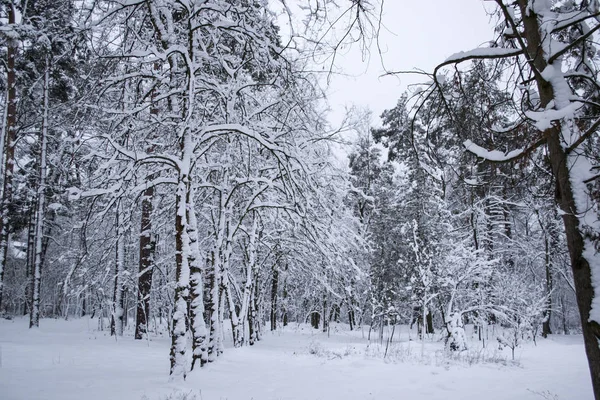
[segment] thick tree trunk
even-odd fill
[[[155,190],[153,186],[149,186],[142,194],[140,235],[139,240],[139,261],[138,284],[138,295],[136,313],[135,340],[141,340],[148,331],[148,326],[150,315],[150,296],[152,284],[152,278],[154,267],[154,260],[156,244],[155,242],[152,222],[153,204],[154,194]],[[156,91],[152,90],[151,96],[152,104],[150,111],[151,116],[157,116],[160,111],[157,104],[156,95]],[[160,71],[161,63],[155,62],[153,67],[156,72]],[[148,153],[154,153],[154,146],[150,145],[148,149]],[[150,181],[155,177],[151,174],[147,179]]]
[[[352,309],[350,304],[348,307],[348,313],[349,327],[351,331],[354,330],[355,320],[354,322],[355,317],[353,307]]]
[[[29,328],[39,327],[41,278],[43,258],[43,252],[45,213],[45,204],[46,174],[47,170],[46,163],[48,135],[48,118],[49,96],[49,61],[46,57],[44,77],[43,111],[42,126],[40,138],[39,172],[37,194],[37,202],[35,236],[35,245],[33,269],[31,277],[31,290],[32,296]]]
[[[173,377],[181,377],[185,379],[189,367],[187,353],[187,335],[189,328],[188,317],[188,313],[190,270],[188,262],[189,250],[189,239],[187,233],[187,197],[189,181],[188,171],[179,171],[179,177],[176,195],[175,241],[176,249],[176,282],[174,304],[174,311],[172,317],[170,361],[170,375]]]
[[[242,321],[239,320],[230,286],[227,282],[224,289],[225,293],[227,297],[227,301],[229,312],[230,320],[232,328],[232,335],[233,343],[234,347],[241,347],[243,342],[242,331]]]
[[[147,334],[148,328],[150,308],[150,295],[152,283],[152,275],[154,266],[155,242],[152,230],[152,219],[153,205],[154,187],[150,187],[143,191],[141,209],[141,221],[139,241],[139,261],[138,284],[138,293],[136,313],[135,339],[140,340]]]
[[[2,310],[3,286],[3,279],[8,253],[10,226],[10,206],[12,201],[13,189],[13,178],[15,159],[14,155],[15,151],[17,127],[16,124],[16,82],[15,59],[18,48],[18,43],[13,40],[9,40],[7,46],[7,62],[6,66],[7,76],[7,106],[5,130],[4,157],[5,161],[2,200],[0,204],[0,311]],[[15,17],[16,11],[12,2],[8,7],[8,25],[15,24]]]
[[[435,332],[433,324],[433,316],[431,310],[428,309],[426,316],[426,333],[429,334],[434,334]]]
[[[560,142],[558,135],[551,135],[548,139],[549,153],[558,189],[557,193],[560,197],[558,201],[564,213],[563,218],[573,274],[579,311],[582,325],[585,347],[592,379],[595,398],[600,400],[600,349],[598,341],[600,337],[600,326],[597,321],[590,318],[591,305],[595,295],[591,277],[591,269],[588,261],[584,256],[585,242],[580,227],[577,210],[571,186],[568,161]]]
[[[585,215],[587,210],[583,209],[574,196],[573,183],[577,184],[576,189],[581,193],[584,189],[580,177],[576,176],[579,171],[572,167],[578,162],[576,154],[568,154],[563,146],[563,141],[571,141],[570,137],[564,137],[563,132],[575,128],[568,126],[562,126],[568,122],[563,120],[542,133],[546,139],[549,158],[556,184],[557,201],[562,211],[562,215],[573,273],[579,312],[581,320],[585,346],[595,398],[600,400],[600,349],[599,345],[600,333],[599,321],[594,320],[590,313],[595,294],[592,280],[590,262],[586,257],[594,258],[595,263],[598,256],[593,254],[593,249],[585,248],[591,246],[590,239],[585,237],[582,231],[580,216]],[[541,55],[543,47],[542,39],[549,40],[549,35],[542,31],[538,21],[538,16],[530,9],[528,0],[517,0],[522,13],[525,30],[524,34],[527,40],[527,50],[536,69],[540,72],[545,71],[549,67],[561,70],[560,60],[557,60],[557,65],[548,65],[545,53]],[[536,81],[540,99],[540,105],[543,109],[551,102],[555,102],[555,107],[559,109],[566,106],[555,94],[551,83],[543,78],[540,74],[536,74]],[[559,77],[560,83],[568,86],[563,77]]]
[[[205,308],[204,301],[204,285],[201,264],[201,256],[199,248],[198,238],[197,221],[193,204],[193,192],[191,188],[188,195],[188,234],[190,245],[189,263],[190,267],[190,325],[192,336],[192,364],[191,368],[193,369],[198,359],[202,368],[208,361],[207,338],[207,334],[206,323],[204,319],[204,312]]]

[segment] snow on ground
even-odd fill
[[[255,346],[238,349],[227,348],[225,353],[216,363],[190,374],[186,382],[168,382],[168,337],[160,337],[147,341],[134,341],[130,335],[116,340],[104,332],[97,331],[97,320],[83,319],[71,321],[43,319],[38,330],[28,330],[27,319],[0,320],[0,400],[164,400],[175,392],[195,394],[198,400],[351,400],[384,399],[429,400],[478,399],[490,400],[593,399],[581,336],[557,336],[545,340],[540,338],[537,346],[528,343],[516,351],[516,363],[510,362],[510,350],[498,351],[496,342],[490,341],[485,352],[478,351],[481,342],[473,342],[471,351],[463,353],[460,360],[446,357],[437,336],[426,342],[410,341],[408,328],[400,327],[384,361],[385,345],[367,344],[367,330],[350,332],[343,326],[333,327],[329,335],[303,326],[288,326],[284,332],[265,334],[264,339]]]

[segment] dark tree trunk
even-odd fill
[[[430,309],[426,315],[426,333],[429,334],[433,334],[435,333],[433,323],[433,316]]]
[[[250,298],[249,305],[248,316],[247,314],[249,333],[249,344],[250,346],[254,345],[257,339],[256,334],[255,327],[255,323],[257,315],[256,311],[254,297],[255,299],[255,289],[253,288]]]
[[[150,309],[150,295],[152,283],[152,273],[154,265],[155,242],[152,230],[152,220],[154,187],[149,187],[143,192],[141,209],[141,222],[139,242],[139,262],[138,285],[138,294],[136,314],[135,339],[139,340],[143,338],[144,334],[147,334]]]
[[[590,319],[591,304],[594,297],[594,288],[592,283],[590,266],[583,254],[585,242],[578,217],[579,213],[577,209],[571,185],[568,156],[561,140],[561,131],[559,125],[555,125],[543,132],[547,145],[548,155],[555,180],[557,201],[562,211],[562,215],[574,279],[578,307],[581,320],[585,347],[589,366],[595,399],[600,400],[600,349],[598,340],[600,339],[600,325],[595,321]],[[537,54],[542,50],[540,32],[537,15],[529,9],[529,0],[517,0],[523,17],[528,52],[535,67],[538,71],[544,71],[547,66],[545,59]],[[535,76],[540,99],[540,107],[546,107],[554,98],[553,87],[539,75]]]
[[[320,325],[320,315],[318,312],[314,311],[310,313],[310,317],[311,325],[314,329],[319,329]]]
[[[256,342],[260,340],[260,332],[259,309],[259,286],[257,282],[254,286],[253,290],[251,294],[250,304],[250,308],[248,313],[249,329],[249,344],[252,345]],[[257,278],[255,274],[254,278],[255,282],[256,282]]]
[[[15,59],[18,48],[18,43],[13,40],[8,40],[7,51],[6,77],[7,81],[7,106],[5,132],[4,154],[5,160],[2,199],[0,206],[0,312],[2,309],[3,287],[3,279],[8,253],[10,225],[10,207],[12,200],[13,190],[12,186],[15,160],[15,151],[17,127],[16,124],[16,82]],[[15,24],[15,12],[14,5],[11,3],[8,7],[8,24]]]
[[[271,308],[270,317],[271,327],[271,331],[277,330],[277,313],[278,287],[279,273],[277,263],[274,263],[272,271],[272,275],[271,298]]]
[[[288,300],[287,279],[287,264],[285,268],[286,273],[284,274],[283,291],[283,299],[282,303],[283,313],[282,319],[284,327],[288,325],[288,315],[287,304]]]
[[[321,317],[322,323],[322,331],[326,333],[328,329],[328,325],[329,321],[327,317],[327,309],[328,305],[327,300],[327,295],[328,294],[324,293],[322,299],[322,314],[321,312],[322,318]]]
[[[136,313],[135,340],[141,340],[144,334],[147,334],[148,328],[150,308],[150,295],[152,283],[152,277],[154,266],[154,258],[156,245],[153,230],[152,222],[154,187],[150,186],[142,194],[140,235],[139,242],[139,261],[138,284],[138,295]],[[156,92],[153,88],[151,95],[152,106],[149,113],[154,116],[158,115],[160,111],[156,102]],[[155,71],[159,71],[161,67],[161,63],[155,62],[153,67]],[[154,153],[154,145],[149,145],[147,152]],[[154,179],[154,175],[150,175],[146,180],[151,181]]]
[[[87,299],[87,295],[84,291],[84,296],[82,300],[82,305],[80,317],[84,317],[87,313],[87,304],[86,297]]]
[[[349,293],[347,298],[348,314],[349,325],[351,332],[355,327],[356,323],[356,319],[354,307],[355,303],[354,298],[354,280],[351,280],[350,285],[350,293]]]

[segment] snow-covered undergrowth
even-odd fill
[[[581,336],[553,336],[548,339],[538,339],[538,346],[527,342],[516,350],[516,361],[512,363],[510,348],[498,349],[498,341],[488,340],[485,349],[473,333],[468,331],[469,349],[459,353],[446,351],[440,335],[431,335],[423,342],[406,326],[398,327],[392,341],[388,344],[386,331],[382,342],[374,333],[368,341],[368,328],[351,332],[343,325],[333,326],[327,334],[304,325],[292,325],[279,332],[266,332],[263,340],[255,346],[236,349],[229,347],[219,361],[191,374],[185,382],[169,382],[168,337],[154,337],[147,341],[134,341],[130,332],[117,340],[98,328],[98,320],[83,319],[71,321],[42,320],[40,330],[28,330],[26,319],[0,320],[0,400],[234,400],[403,399],[420,400],[484,399],[489,400],[592,399],[591,387]]]

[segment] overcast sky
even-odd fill
[[[431,73],[435,65],[443,61],[454,53],[482,46],[493,38],[493,27],[485,9],[492,9],[491,4],[482,0],[430,0],[426,1],[404,0],[384,0],[383,26],[379,39],[379,43],[384,53],[382,65],[375,42],[371,47],[371,58],[367,61],[363,61],[359,47],[355,46],[348,51],[338,55],[336,66],[354,77],[334,76],[328,89],[330,104],[333,111],[331,117],[332,122],[338,122],[343,114],[344,106],[354,104],[369,108],[373,113],[373,122],[377,124],[382,110],[393,107],[408,84],[422,81],[423,77],[412,76],[380,77],[385,71],[384,66],[389,70],[410,70],[417,67]]]

